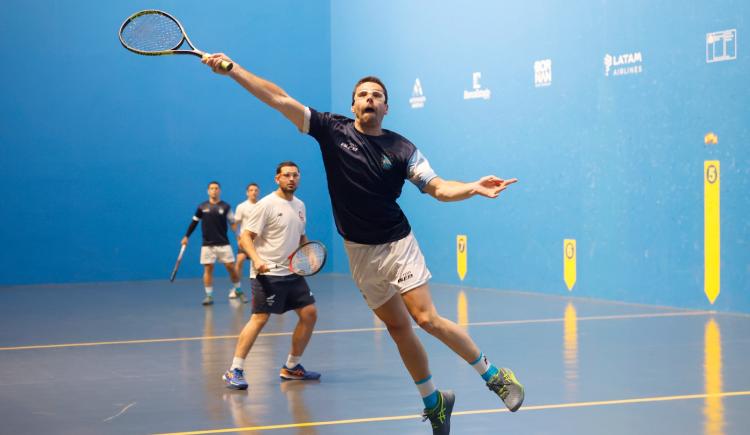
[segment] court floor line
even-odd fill
[[[45,349],[69,348],[115,345],[165,343],[207,340],[237,339],[239,335],[221,335],[215,336],[181,337],[172,338],[125,340],[93,342],[35,345],[0,347],[0,351],[36,350]],[[592,321],[634,319],[668,317],[677,317],[711,315],[717,313],[710,311],[685,311],[681,312],[666,312],[631,314],[600,316],[586,316],[578,317],[576,321]],[[471,322],[465,325],[471,327],[533,324],[548,323],[563,323],[565,318],[547,318],[545,319],[505,320],[501,321]],[[386,331],[386,327],[370,327],[362,328],[319,330],[312,332],[317,335],[328,334]],[[277,332],[275,333],[261,333],[259,337],[291,336],[293,332]],[[420,328],[414,324],[415,329]]]
[[[746,396],[750,396],[750,391],[735,391],[731,392],[649,397],[600,401],[575,402],[555,404],[524,406],[517,412],[557,409],[582,408],[600,406],[609,406],[661,402],[683,400],[689,400]],[[204,430],[153,434],[156,435],[197,435],[240,432],[312,427],[393,421],[421,418],[421,415],[412,415],[406,415],[324,421],[283,424],[260,426]],[[501,413],[509,412],[506,408],[492,409],[461,411],[453,412],[452,417],[458,416]]]

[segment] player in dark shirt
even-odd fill
[[[241,300],[245,301],[241,289],[240,278],[235,269],[234,256],[227,234],[229,222],[234,232],[236,226],[230,204],[220,200],[221,189],[219,182],[213,181],[208,184],[208,193],[209,199],[199,205],[181,242],[184,246],[188,244],[188,239],[197,226],[198,222],[201,222],[202,237],[201,258],[201,263],[204,267],[203,279],[206,295],[202,305],[213,305],[213,279],[214,265],[216,261],[223,263],[229,273],[233,286],[230,291],[230,295],[234,294],[240,296]]]
[[[382,121],[388,110],[388,95],[384,84],[376,77],[365,77],[356,84],[353,91],[351,109],[354,119],[328,113],[320,113],[301,104],[276,85],[249,72],[236,63],[230,73],[220,70],[219,64],[226,56],[218,52],[202,60],[217,73],[230,76],[258,99],[280,112],[303,133],[308,133],[318,141],[323,157],[337,229],[344,239],[353,278],[370,307],[385,324],[425,404],[425,417],[430,419],[434,434],[447,434],[450,430],[450,415],[456,398],[452,391],[437,391],[433,383],[426,352],[411,326],[410,316],[426,331],[440,340],[476,369],[491,390],[497,394],[512,412],[520,408],[524,398],[524,389],[510,369],[494,367],[478,348],[466,331],[453,322],[438,315],[431,298],[428,281],[431,276],[406,218],[397,203],[404,180],[408,179],[424,192],[441,201],[459,201],[478,195],[493,198],[518,180],[486,176],[469,183],[444,180],[436,175],[426,160],[411,142],[395,133],[382,128]]]

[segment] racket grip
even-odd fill
[[[220,68],[224,71],[228,72],[232,70],[233,66],[233,63],[225,60],[222,60],[220,64]]]

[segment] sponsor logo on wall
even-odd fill
[[[481,76],[481,72],[473,72],[472,75],[472,90],[470,91],[464,90],[463,98],[466,100],[479,99],[489,100],[491,96],[491,91],[486,88],[482,89],[480,82]]]
[[[542,60],[534,61],[534,83],[535,87],[546,87],[551,85],[552,79],[552,63],[551,59],[546,59]]]
[[[616,55],[607,54],[604,56],[605,76],[618,76],[638,74],[642,73],[643,69],[643,57],[641,52],[635,52]]]
[[[412,96],[409,100],[410,105],[412,109],[423,108],[426,100],[422,87],[421,83],[419,78],[416,78],[413,88]]]
[[[706,62],[709,63],[736,60],[737,56],[737,33],[736,29],[730,29],[706,34]]]

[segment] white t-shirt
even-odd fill
[[[235,222],[238,224],[237,229],[238,236],[240,234],[253,209],[254,209],[258,202],[252,203],[248,200],[246,200],[240,204],[236,208],[236,212],[234,215]]]
[[[273,263],[282,267],[272,269],[266,274],[276,276],[285,276],[292,273],[287,267],[288,258],[299,246],[301,236],[305,234],[306,211],[304,203],[294,196],[290,202],[280,197],[274,192],[258,201],[249,216],[243,224],[242,231],[251,231],[257,235],[253,242],[257,253],[262,260],[267,263]],[[251,268],[251,278],[255,278],[256,270]]]

